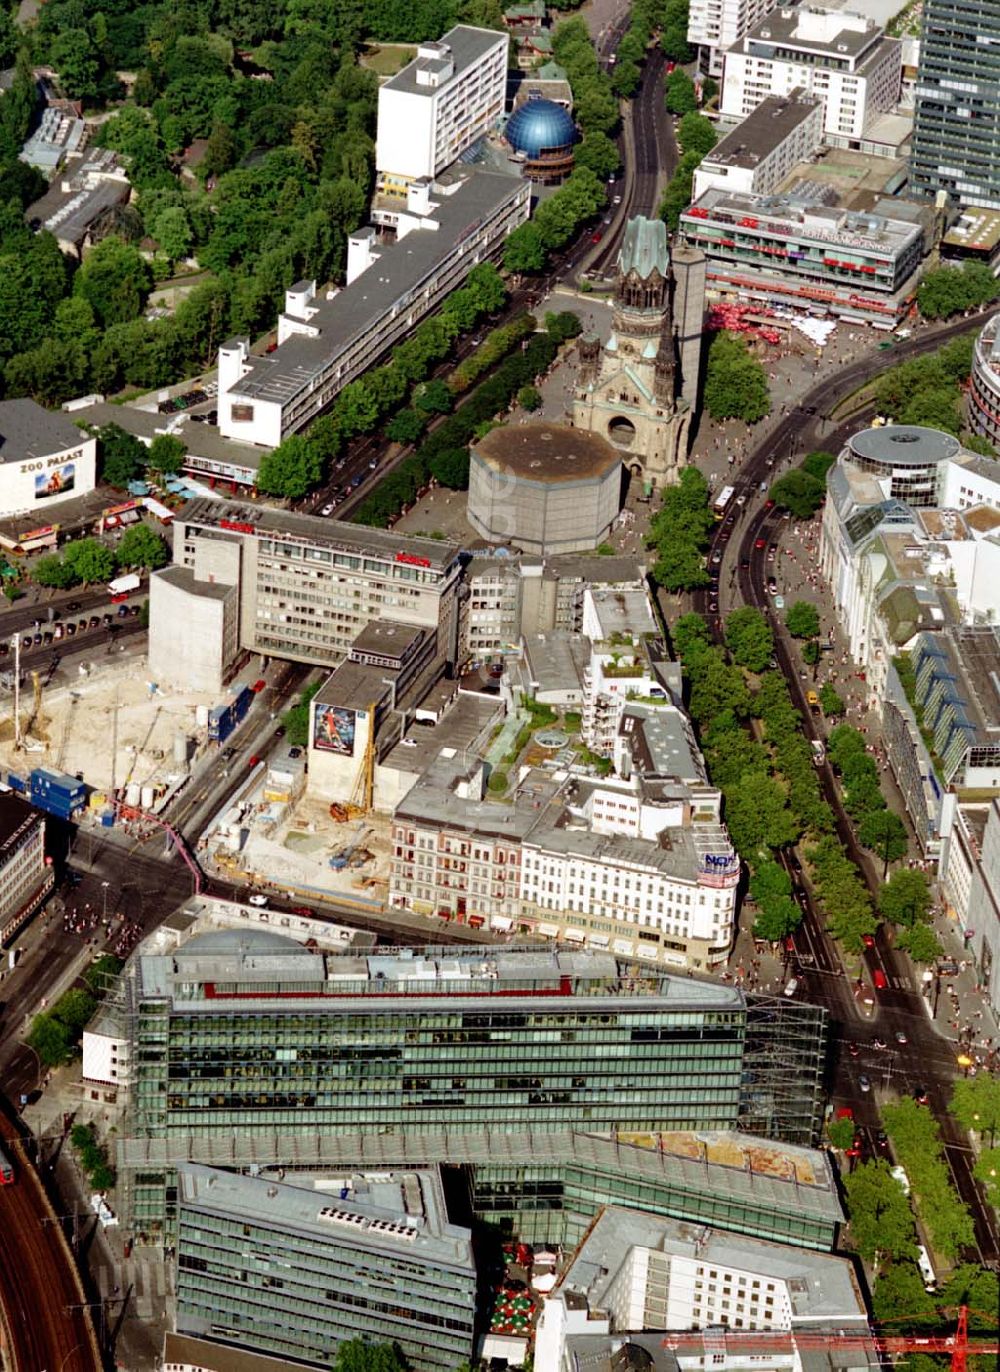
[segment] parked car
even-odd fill
[[[251,689],[254,694],[259,693],[265,689],[267,685],[266,680],[262,678],[258,679],[252,684]]]
[[[880,967],[873,970],[873,979],[875,987],[880,990],[886,989],[888,984],[886,976],[884,972]]]
[[[863,1094],[871,1091],[871,1083],[869,1078],[865,1075],[860,1075],[858,1081],[859,1087]]]
[[[267,897],[261,894],[255,894],[248,896],[248,903],[257,907],[267,907]]]

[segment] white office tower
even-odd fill
[[[721,75],[724,56],[730,46],[742,38],[749,28],[772,11],[777,0],[691,0],[687,36],[689,45],[697,48],[700,68],[715,78]]]
[[[824,102],[824,140],[835,146],[857,148],[873,121],[896,105],[900,96],[902,73],[902,46],[899,40],[887,37],[881,24],[859,14],[807,5],[797,8],[781,7],[757,22],[727,51],[719,112],[738,119],[746,118],[767,96],[788,96],[796,87]]]
[[[504,33],[459,24],[447,32],[440,41],[419,44],[416,58],[379,89],[376,156],[377,194],[405,199],[410,182],[420,179],[432,179],[494,125],[504,111],[507,64],[508,36]]]

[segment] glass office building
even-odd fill
[[[450,1372],[473,1358],[477,1288],[470,1230],[449,1224],[438,1170],[296,1179],[294,1186],[270,1177],[250,1177],[193,1164],[178,1167],[176,1331],[237,1348],[326,1368],[334,1362],[338,1343],[356,1338],[398,1345],[413,1372]]]
[[[125,982],[130,1064],[128,1135],[136,1139],[224,1139],[247,1134],[270,1135],[282,1153],[294,1152],[294,1138],[305,1134],[374,1136],[493,1127],[508,1132],[734,1129],[749,1108],[755,1120],[781,1124],[774,1102],[794,1088],[803,1102],[791,1141],[810,1143],[819,1125],[819,1085],[825,1028],[822,1011],[788,1006],[802,1032],[795,1052],[748,1013],[747,999],[739,988],[624,965],[607,953],[529,949],[429,950],[369,956],[324,955],[271,932],[222,931],[196,937],[168,956],[141,955],[128,966]],[[136,1174],[136,1225],[157,1228],[164,1215],[163,1175]],[[290,1164],[295,1158],[278,1154],[265,1160]]]
[[[1000,6],[996,0],[923,0],[923,21],[915,103],[915,115],[910,188],[930,199],[941,189],[962,205],[1000,209]]]

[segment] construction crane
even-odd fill
[[[372,702],[368,707],[368,735],[361,767],[351,798],[350,804],[356,814],[369,815],[372,810],[374,782],[375,743],[376,702]]]
[[[707,1337],[725,1355],[773,1353],[779,1351],[791,1353],[795,1350],[834,1351],[862,1356],[868,1361],[885,1361],[910,1353],[949,1356],[951,1372],[967,1372],[969,1355],[1000,1354],[1000,1341],[995,1333],[970,1341],[968,1333],[968,1306],[958,1306],[955,1333],[946,1335],[893,1335],[869,1326],[832,1326],[824,1330],[770,1330],[736,1331],[731,1328],[667,1333],[660,1345],[671,1352],[704,1349]],[[995,1319],[995,1314],[982,1316],[990,1320]]]

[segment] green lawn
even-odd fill
[[[366,48],[360,59],[361,65],[375,72],[380,76],[387,77],[394,75],[415,56],[416,49],[412,45],[400,44],[373,44]]]

